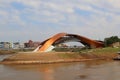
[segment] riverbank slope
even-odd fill
[[[43,52],[35,52],[37,53],[31,52],[20,52],[9,57],[3,60],[1,63],[6,64],[37,64],[48,63],[52,63],[65,62],[69,62],[82,61],[91,60],[102,59],[107,60],[111,60],[118,55],[116,54],[119,50],[119,48],[101,48],[99,49],[95,49],[85,50],[78,52],[45,52],[47,53]]]

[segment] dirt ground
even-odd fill
[[[116,56],[117,56],[116,54],[112,54],[112,53],[108,55],[104,54],[96,54],[92,53],[88,54],[89,53],[85,54],[87,53],[82,54],[84,53],[69,52],[49,52],[45,53],[39,52],[34,53],[32,52],[20,52],[22,53],[18,53],[11,56],[3,60],[1,63],[8,64],[26,64],[41,63],[52,63],[63,62],[67,62],[82,61],[91,60],[100,59],[104,59],[108,60],[106,59],[111,59]]]

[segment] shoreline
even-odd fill
[[[59,63],[74,62],[80,62],[84,61],[97,60],[113,60],[113,57],[114,59],[117,55],[118,57],[118,54],[116,54],[119,50],[119,48],[102,48],[100,49],[95,49],[85,50],[81,52],[19,52],[8,57],[4,59],[2,59],[4,60],[0,62],[0,64],[44,64],[55,63]]]
[[[0,62],[0,64],[46,64],[59,63],[67,63],[74,62],[78,62],[91,61],[96,59],[80,59],[82,60],[78,59],[72,59],[70,60],[62,60],[48,61],[8,61]],[[96,60],[98,60],[97,58]],[[101,60],[100,58],[99,60]]]
[[[57,63],[61,63],[76,62],[90,61],[93,60],[112,60],[112,56],[110,57],[103,55],[87,54],[82,54],[71,52],[66,52],[68,53],[62,52],[57,52],[41,53],[32,53],[34,52],[30,53],[26,52],[28,53],[23,52],[25,53],[18,53],[13,55],[9,57],[4,59],[4,60],[0,62],[0,64],[44,64]],[[115,54],[114,56],[116,56]]]

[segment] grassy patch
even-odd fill
[[[57,55],[61,58],[76,58],[80,57],[80,54],[78,53],[61,53],[63,54],[59,54]]]
[[[117,53],[120,49],[120,48],[116,48],[108,47],[107,48],[97,49],[93,50],[94,53]]]
[[[54,51],[59,52],[78,52],[82,50],[81,48],[55,48]]]
[[[93,49],[89,49],[81,51],[81,53],[118,53],[116,52],[120,51],[120,48],[117,48],[107,47],[105,48],[101,48]]]

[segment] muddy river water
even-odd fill
[[[120,61],[103,61],[99,60],[97,61],[92,61],[80,62],[64,63],[47,64],[40,64],[38,65],[39,64],[29,65],[4,65],[0,64],[0,80],[120,80]]]

